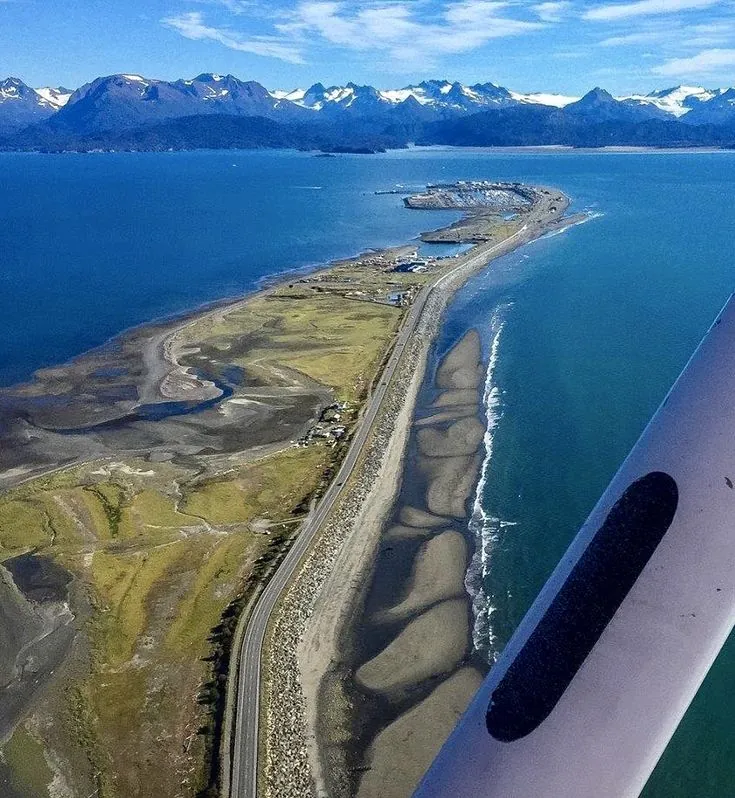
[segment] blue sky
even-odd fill
[[[328,85],[354,81],[384,88],[401,86],[428,77],[444,77],[469,82],[489,80],[522,91],[543,90],[577,95],[598,84],[618,94],[686,83],[713,86],[735,85],[735,4],[730,0],[634,0],[630,2],[593,2],[585,0],[257,0],[0,0],[0,76],[15,75],[31,85],[63,85],[73,88],[99,75],[128,71],[163,79],[189,77],[204,71],[228,73],[275,88],[304,87],[319,80]]]

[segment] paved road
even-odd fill
[[[460,269],[483,265],[491,258],[535,236],[530,225],[526,226],[499,244],[489,247],[483,246],[479,253],[463,258],[459,264],[435,283],[422,289],[411,308],[397,337],[395,346],[378,385],[367,402],[357,431],[339,471],[316,508],[303,523],[297,539],[261,595],[253,612],[243,637],[239,661],[238,690],[229,796],[233,798],[257,798],[258,750],[258,728],[260,701],[260,667],[264,638],[270,617],[282,593],[314,538],[334,506],[351,474],[374,423],[407,342],[414,331],[431,292],[438,289]]]

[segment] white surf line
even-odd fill
[[[549,239],[562,234],[572,228],[586,223],[595,219],[603,217],[605,214],[602,212],[592,211],[587,211],[584,216],[558,229],[545,234],[538,239],[539,240]]]
[[[487,483],[493,452],[494,435],[502,415],[501,394],[495,379],[495,372],[498,361],[500,343],[505,324],[505,316],[512,306],[511,302],[497,306],[491,318],[491,329],[494,329],[486,375],[483,403],[487,424],[483,440],[485,456],[476,490],[472,514],[468,526],[475,539],[475,549],[465,577],[465,586],[472,599],[474,621],[473,628],[473,643],[476,650],[492,646],[494,639],[490,620],[494,610],[484,589],[492,549],[501,528],[508,524],[487,514],[483,506],[484,491]]]

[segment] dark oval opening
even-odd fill
[[[503,742],[511,742],[526,736],[548,717],[641,573],[670,526],[678,506],[678,488],[673,478],[664,472],[652,472],[630,484],[615,504],[491,696],[486,716],[487,729],[494,738]]]

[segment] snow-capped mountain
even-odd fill
[[[313,111],[348,110],[352,113],[369,113],[377,110],[399,106],[410,101],[427,108],[442,112],[459,113],[470,112],[489,107],[497,107],[514,103],[514,99],[508,90],[490,83],[465,86],[459,83],[442,80],[429,80],[399,89],[378,90],[370,86],[359,86],[353,83],[326,88],[319,82],[309,88],[271,92],[272,96],[278,99],[286,100]]]
[[[637,122],[654,118],[664,119],[671,116],[652,104],[641,104],[627,100],[621,100],[614,98],[611,94],[600,87],[596,87],[585,95],[579,100],[564,107],[565,115],[589,123],[614,122]]]
[[[17,78],[10,77],[0,82],[0,103],[4,104],[9,102],[18,103],[23,102],[32,97],[34,102],[37,102],[37,97],[35,91]]]
[[[492,107],[500,107],[512,104],[514,101],[510,93],[506,88],[498,86],[490,82],[465,86],[458,82],[451,82],[443,80],[429,80],[396,92],[387,91],[382,93],[388,97],[394,96],[396,101],[401,101],[404,94],[414,97],[420,104],[448,111],[463,112]]]
[[[34,90],[41,98],[44,103],[54,110],[57,110],[67,104],[73,92],[62,87],[41,87]]]
[[[369,86],[358,86],[352,83],[326,88],[320,82],[307,89],[271,91],[272,97],[291,102],[313,111],[358,109],[362,98],[370,97],[372,107],[379,107],[382,102],[384,107],[397,106],[411,98],[424,107],[447,113],[472,113],[494,107],[505,107],[517,104],[528,104],[564,108],[578,102],[581,97],[541,92],[521,93],[490,83],[468,85],[444,80],[429,80],[403,88],[379,90]],[[706,103],[721,96],[727,90],[688,86],[677,86],[644,94],[633,94],[616,97],[608,94],[608,98],[631,107],[639,107],[650,112],[653,118],[679,118]]]
[[[0,134],[8,134],[24,128],[36,122],[40,122],[53,114],[56,110],[42,95],[19,79],[14,77],[10,77],[0,82]]]
[[[483,128],[498,124],[497,140],[536,143],[566,138],[576,144],[606,133],[612,141],[623,131],[638,144],[631,128],[644,124],[641,136],[694,147],[705,134],[684,129],[701,125],[721,127],[721,132],[708,134],[715,144],[727,146],[735,142],[735,89],[708,89],[696,86],[681,86],[617,98],[599,87],[580,98],[544,92],[519,93],[490,82],[468,84],[436,78],[395,89],[350,83],[328,87],[320,82],[304,89],[270,91],[256,81],[243,81],[231,75],[204,73],[193,78],[165,81],[128,73],[100,77],[72,92],[62,88],[31,88],[15,77],[0,82],[0,137],[7,138],[28,127],[23,146],[40,148],[70,145],[81,138],[106,142],[126,137],[129,131],[146,130],[178,120],[185,120],[177,129],[176,142],[186,141],[186,129],[195,127],[200,138],[215,124],[186,120],[210,116],[260,118],[259,136],[264,137],[274,128],[261,120],[299,126],[277,140],[313,142],[315,136],[342,141],[378,141],[390,146],[435,136],[427,126],[458,122],[457,135],[469,141],[488,141]],[[653,122],[679,125],[660,131]],[[145,133],[145,140],[156,140],[156,134]],[[465,125],[462,120],[477,116],[477,120]],[[228,131],[241,130],[228,122]]]
[[[735,120],[735,88],[719,91],[719,92],[709,100],[697,104],[683,117],[683,121],[695,125],[710,124],[714,125],[733,124]]]
[[[304,113],[295,104],[276,98],[257,82],[240,80],[230,75],[224,76],[206,73],[189,80],[166,81],[150,79],[134,74],[120,74],[98,78],[74,91],[64,106],[54,115],[51,125],[74,132],[86,134],[112,130],[124,130],[181,117],[215,114],[275,118],[295,118]]]
[[[362,86],[352,83],[342,87],[334,86],[326,88],[322,83],[318,83],[305,90],[295,90],[288,92],[270,92],[271,96],[291,103],[314,112],[324,112],[328,113],[347,110],[351,113],[370,113],[390,103],[376,89],[370,86]]]
[[[510,92],[512,99],[520,103],[536,105],[542,105],[561,108],[578,101],[580,97],[575,96],[547,93],[530,93],[524,94],[512,91]]]
[[[712,90],[694,86],[678,86],[671,88],[654,91],[645,95],[629,95],[618,99],[626,102],[653,106],[677,118],[682,117],[702,104],[710,101],[723,93],[723,89],[716,89]]]
[[[271,91],[270,93],[275,99],[287,101],[306,109],[313,111],[320,111],[327,105],[347,107],[353,103],[359,91],[359,87],[336,87],[326,88],[320,82],[307,89],[297,89],[289,91]]]

